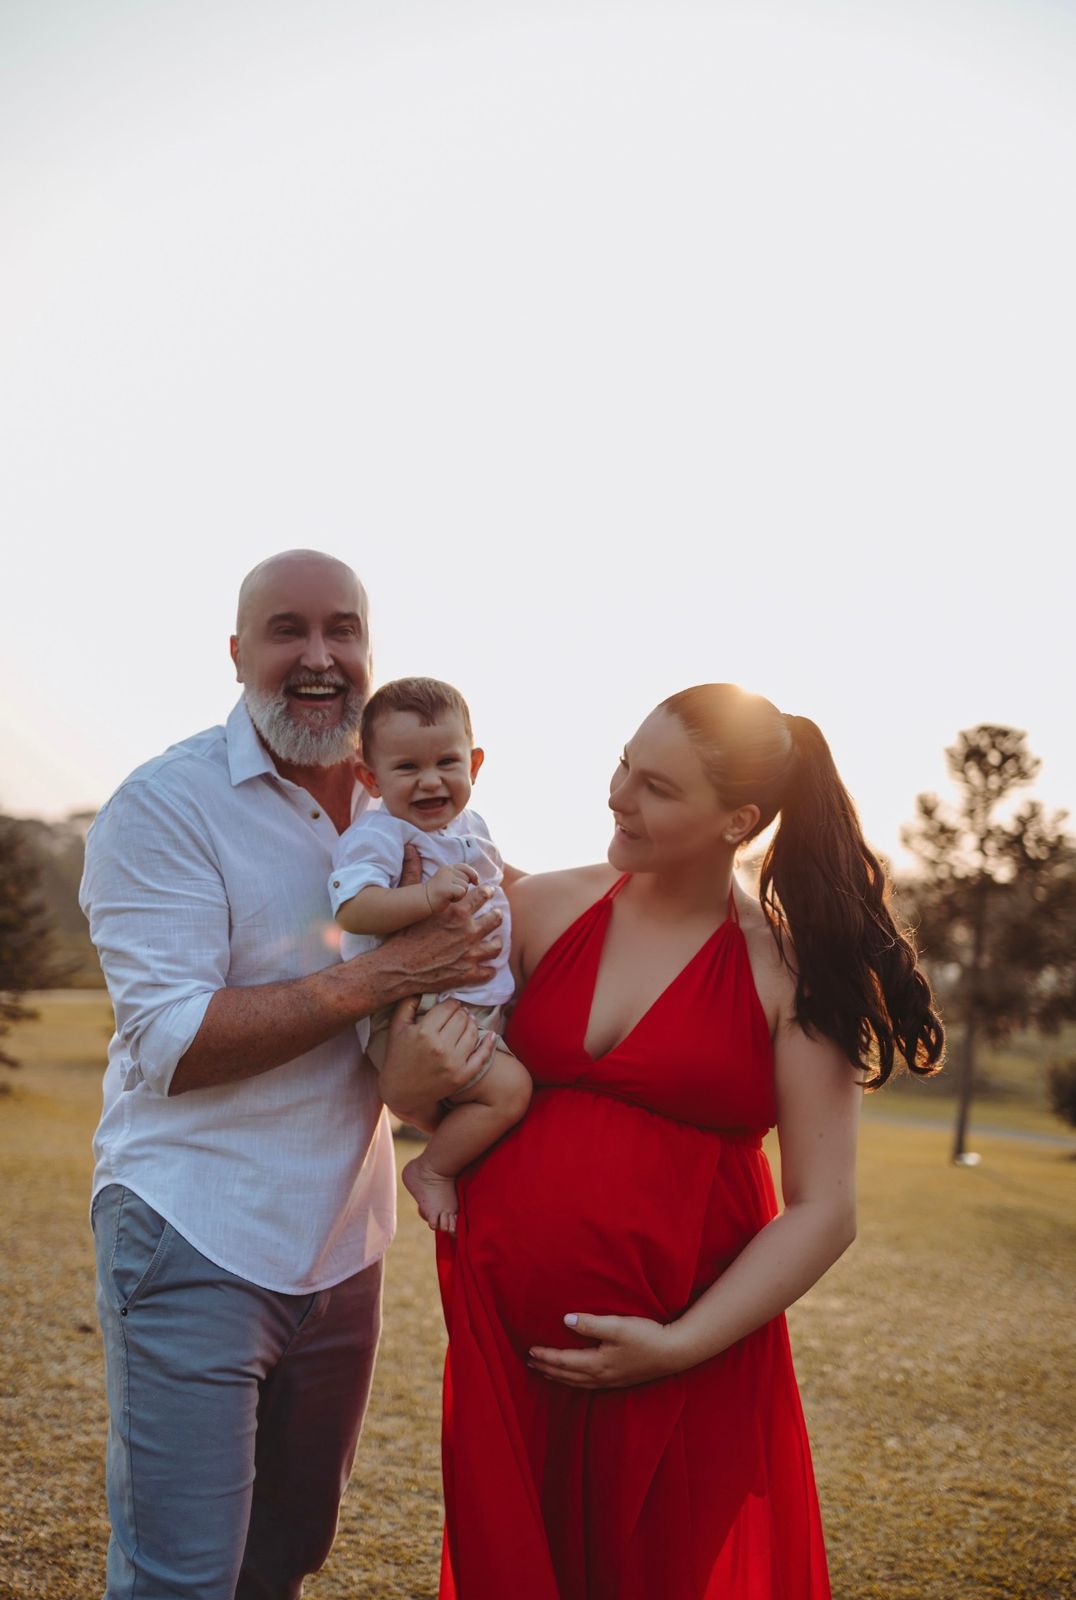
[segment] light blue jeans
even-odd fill
[[[212,1264],[131,1190],[113,1184],[96,1196],[92,1214],[98,1266],[97,1303],[103,1335],[110,1421],[105,1472],[112,1529],[108,1555],[106,1600],[297,1600],[304,1578],[324,1564],[335,1535],[339,1504],[352,1465],[370,1387],[380,1325],[381,1262],[321,1293],[289,1296],[260,1288]]]

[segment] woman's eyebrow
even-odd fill
[[[657,781],[678,793],[683,793],[682,787],[665,774],[655,769],[641,768],[633,769],[642,777]]]
[[[634,769],[643,777],[660,782],[680,794],[684,793],[683,787],[663,773],[655,769],[641,768]],[[631,744],[626,744],[623,749],[623,760],[628,761],[631,755]]]

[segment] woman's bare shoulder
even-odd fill
[[[752,895],[742,892],[737,894],[736,907],[747,948],[756,990],[770,1025],[771,1033],[775,1033],[780,1021],[790,1015],[794,1007],[795,979],[779,950],[772,928],[758,900]]]
[[[531,971],[551,944],[596,900],[616,881],[618,874],[605,863],[552,872],[528,875],[516,881],[508,892],[512,916],[513,949],[518,958],[518,966],[523,976]]]
[[[516,880],[508,891],[513,915],[542,915],[550,908],[578,904],[581,909],[603,893],[615,882],[618,875],[608,864],[602,863],[544,873],[529,874]]]

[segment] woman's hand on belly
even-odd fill
[[[595,1389],[628,1387],[671,1376],[687,1365],[679,1351],[675,1323],[665,1324],[645,1318],[572,1313],[563,1320],[578,1336],[597,1341],[593,1347],[581,1350],[534,1347],[528,1352],[528,1367],[549,1379],[573,1388]]]

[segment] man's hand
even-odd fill
[[[476,883],[465,885],[462,897],[435,914],[386,939],[379,949],[371,955],[354,959],[377,963],[379,985],[387,986],[382,1005],[417,994],[443,992],[487,982],[493,975],[493,965],[502,948],[497,932],[502,919],[500,912],[483,910],[494,890]],[[410,886],[421,882],[421,860],[418,850],[411,844],[406,845],[400,886]]]
[[[480,885],[470,887],[462,900],[392,936],[368,956],[353,959],[376,964],[383,1005],[417,994],[453,991],[488,981],[494,974],[493,964],[502,949],[498,931],[502,919],[499,911],[485,909],[492,890]]]
[[[478,1074],[496,1047],[497,1038],[491,1029],[480,1038],[476,1023],[466,1008],[453,999],[439,1003],[416,1021],[417,997],[413,996],[398,1006],[389,1031],[386,1058],[380,1074],[380,1094],[390,1110],[407,1122],[430,1131],[437,1123],[439,1102],[455,1093]]]
[[[422,882],[422,865],[420,852],[413,843],[407,842],[404,847],[403,854],[403,861],[400,878],[400,887],[409,887]]]

